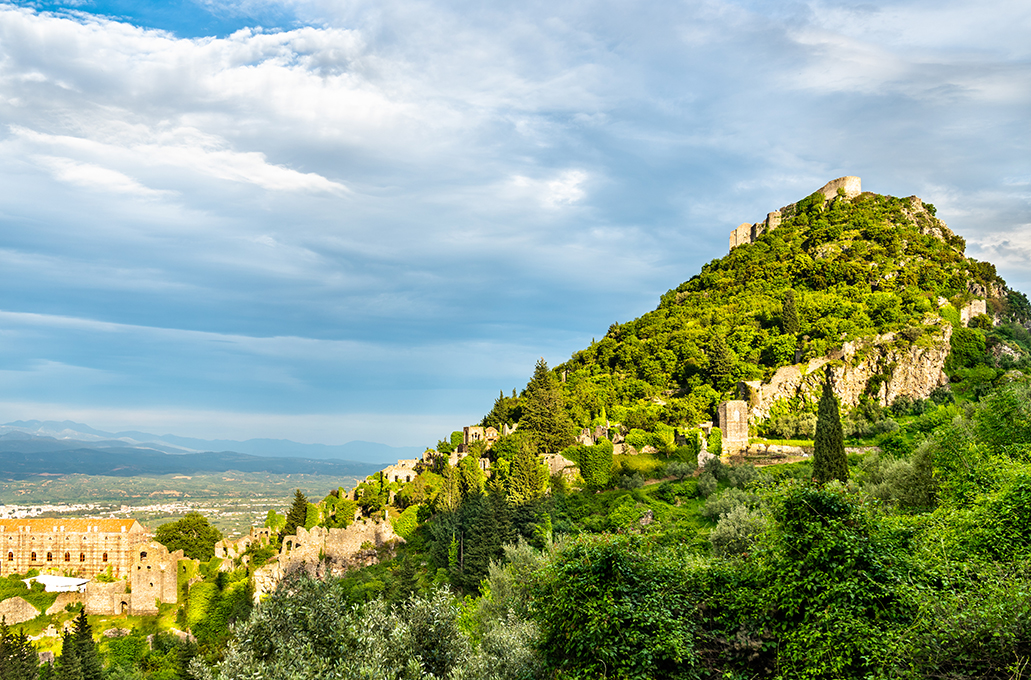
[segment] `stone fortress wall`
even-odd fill
[[[743,223],[729,233],[729,246],[731,250],[740,245],[753,242],[764,233],[774,230],[779,226],[783,214],[791,209],[796,204],[790,204],[778,210],[769,213],[764,221],[754,223]],[[854,198],[862,193],[860,177],[847,176],[830,181],[817,191],[829,199],[835,197],[839,189],[843,190],[846,198]]]

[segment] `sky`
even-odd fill
[[[610,1],[489,3],[431,0],[174,0],[166,2],[78,1],[0,3],[0,420],[68,418],[113,431],[130,429],[208,438],[272,437],[332,445],[358,439],[400,446],[426,446],[485,415],[499,392],[524,387],[539,356],[555,366],[618,323],[654,309],[660,296],[727,251],[729,230],[810,194],[832,178],[858,174],[866,191],[927,200],[968,244],[968,255],[992,261],[1013,288],[1031,293],[1031,8],[1027,0],[842,2]]]

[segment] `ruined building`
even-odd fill
[[[780,225],[782,215],[795,205],[791,204],[776,211],[769,213],[764,221],[754,223],[743,223],[729,233],[729,247],[732,251],[736,246],[753,242],[762,234],[775,229]],[[847,176],[830,181],[819,190],[826,198],[830,199],[837,195],[839,189],[843,191],[846,198],[854,198],[862,193],[860,177]]]
[[[60,518],[52,519],[31,518],[27,519],[0,519],[0,577],[14,573],[23,574],[35,568],[42,573],[90,578],[110,568],[112,576],[119,578],[129,575],[137,548],[151,540],[152,536],[137,520]]]
[[[131,556],[132,562],[127,580],[119,580],[109,583],[92,581],[86,585],[83,598],[87,614],[98,615],[115,615],[126,613],[133,615],[157,615],[159,603],[176,603],[178,599],[177,571],[180,560],[185,560],[183,551],[169,552],[165,546],[153,540],[136,546]]]

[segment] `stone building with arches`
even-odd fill
[[[131,519],[57,518],[28,518],[24,519],[0,519],[0,578],[14,573],[23,574],[34,568],[43,573],[90,578],[109,569],[114,578],[129,576],[133,564],[137,547],[152,540],[153,535],[137,521]]]

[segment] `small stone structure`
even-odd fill
[[[390,482],[402,482],[406,483],[412,481],[418,474],[419,459],[401,459],[394,465],[389,466],[382,471],[385,481]]]
[[[718,407],[718,419],[722,437],[721,460],[726,461],[732,456],[738,456],[748,447],[749,439],[748,416],[748,403],[742,400],[721,402]]]
[[[960,319],[963,326],[968,326],[971,320],[978,316],[987,314],[987,302],[982,299],[975,299],[960,309]]]
[[[743,223],[729,233],[729,246],[731,250],[740,245],[753,242],[762,234],[775,229],[780,225],[783,214],[793,208],[795,204],[791,204],[776,211],[769,213],[764,221],[755,223]],[[836,196],[839,189],[843,190],[846,198],[850,199],[854,198],[862,193],[860,177],[847,176],[830,181],[817,191],[829,200]]]
[[[241,537],[234,542],[227,539],[223,539],[214,545],[214,556],[224,560],[230,562],[242,557],[246,563],[245,553],[252,544],[262,545],[271,543],[273,530],[269,528],[252,526],[248,535]]]
[[[468,453],[472,444],[479,441],[486,441],[486,449],[490,449],[500,436],[496,428],[489,426],[485,428],[481,426],[468,426],[463,428],[463,442],[458,448],[459,453]]]
[[[559,454],[547,454],[543,456],[543,461],[548,467],[550,475],[561,474],[568,478],[575,478],[579,473],[579,469],[576,463],[566,458]]]

